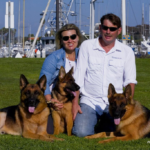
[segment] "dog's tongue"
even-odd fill
[[[30,113],[34,113],[35,107],[29,107],[28,110]]]
[[[116,119],[114,119],[114,121],[115,125],[119,125],[120,121],[120,118]]]
[[[72,91],[68,89],[66,90],[70,92],[75,96],[76,96],[76,92]]]
[[[72,91],[72,93],[75,97],[76,96],[76,92]]]

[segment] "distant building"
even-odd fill
[[[29,37],[28,40],[30,41],[32,41],[36,38],[34,37]],[[38,38],[35,40],[39,40],[39,36]]]

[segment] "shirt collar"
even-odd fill
[[[96,38],[94,43],[93,46],[94,51],[95,50],[106,51],[100,46],[99,42],[99,38],[100,37]],[[120,51],[121,53],[121,51],[120,47],[121,49],[120,45],[119,47],[120,43],[116,38],[115,43],[114,47],[107,53],[111,53],[115,51]]]
[[[100,46],[99,41],[99,37],[97,37],[94,42],[93,45],[93,49],[95,50],[99,50],[104,51],[104,49]]]
[[[115,44],[113,48],[112,47],[114,53],[114,51],[120,52],[122,51],[121,48],[120,43],[116,38],[115,43]]]

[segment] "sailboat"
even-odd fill
[[[50,54],[51,53],[56,50],[55,38],[56,30],[56,10],[47,10],[47,7],[46,8],[44,12],[40,14],[44,16],[42,17],[41,22],[39,28],[36,34],[35,38],[36,39],[42,26],[43,30],[42,31],[44,31],[42,37],[40,41],[41,42],[37,44],[39,50],[41,51],[45,51],[46,55],[46,56]],[[68,3],[66,8],[66,2],[65,4],[63,1],[63,0],[59,0],[59,28],[60,28],[64,25],[68,23],[68,15],[73,11],[70,11],[71,8],[74,0],[70,0],[70,1],[69,5]],[[49,16],[46,20],[44,25],[42,24],[44,21],[45,17],[45,13],[49,12],[49,15],[46,16]],[[33,48],[31,48],[31,50],[32,52],[30,52],[28,57],[33,56],[33,50],[34,52]],[[56,3],[54,3],[54,7],[52,8],[56,8]],[[34,41],[32,46],[33,47],[35,43],[35,41]],[[48,2],[47,6],[50,4],[50,2]],[[42,21],[43,19],[43,22]]]

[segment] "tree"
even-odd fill
[[[8,28],[4,28],[4,26],[1,30],[0,28],[0,35],[3,31],[3,35],[9,32],[9,30]],[[16,29],[10,29],[11,34],[12,32],[15,36],[16,32]]]
[[[34,37],[34,34],[28,34],[28,37]]]
[[[0,34],[2,38],[3,35],[3,44],[7,44],[8,43],[9,35],[9,29],[7,28],[2,27],[4,28],[0,29]],[[16,29],[10,29],[10,37],[11,43],[13,43],[14,45],[15,39]]]

